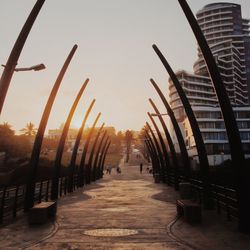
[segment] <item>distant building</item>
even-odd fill
[[[206,6],[197,13],[197,20],[207,40],[218,66],[237,120],[244,149],[246,156],[250,157],[250,108],[249,104],[250,96],[250,35],[249,20],[241,18],[241,6],[237,4],[227,3],[213,3]],[[183,70],[175,72],[191,104],[199,125],[204,141],[208,155],[210,165],[215,165],[219,164],[223,161],[230,158],[230,153],[227,135],[215,92],[210,79],[203,56],[198,47],[198,58],[194,64],[194,73],[189,73]],[[198,160],[193,136],[185,113],[180,99],[170,78],[169,80],[170,102],[171,106],[182,130],[190,156]]]

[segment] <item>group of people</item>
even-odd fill
[[[109,174],[110,175],[112,171],[112,166],[107,166],[106,170],[106,174]],[[118,165],[116,168],[116,172],[117,174],[121,174],[121,169]],[[141,168],[139,168],[140,170],[141,175],[143,171],[143,163],[141,162],[139,166]],[[152,168],[151,170],[148,166],[147,169],[146,169],[148,173],[152,173]]]
[[[110,175],[112,171],[112,166],[107,166],[106,170],[106,174],[109,174]],[[116,169],[117,174],[121,174],[121,169],[118,165]]]
[[[110,175],[112,171],[112,166],[107,166],[106,170],[106,174],[109,174]]]
[[[146,171],[148,172],[146,173],[152,174],[152,168],[148,168],[150,167],[148,165]],[[143,167],[143,163],[140,163],[140,172],[142,175]]]

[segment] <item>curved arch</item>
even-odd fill
[[[158,109],[152,99],[150,97],[149,101],[151,104],[160,121],[164,131],[165,135],[166,136],[169,147],[172,157],[174,167],[174,171],[175,185],[176,191],[179,187],[179,166],[177,156],[172,139],[169,132],[167,127]],[[187,179],[187,175],[186,173],[188,166],[184,165],[183,167],[185,171],[185,176]]]
[[[109,144],[108,142],[107,146],[104,151],[104,155],[101,163],[101,173],[103,173],[104,165],[108,151],[111,144],[111,140],[109,140]]]
[[[183,166],[186,166],[187,169],[190,169],[190,164],[188,154],[183,137],[177,121],[171,108],[162,92],[156,83],[153,79],[150,79],[150,81],[154,87],[161,99],[166,109],[171,121],[174,128],[175,132],[178,142],[182,158]]]
[[[156,161],[155,156],[151,147],[146,136],[144,137],[145,139],[145,144],[149,153],[151,159],[152,165],[153,170],[155,170],[152,172],[155,172],[156,165]]]
[[[78,131],[77,137],[75,142],[69,166],[69,177],[68,192],[73,192],[74,182],[75,164],[76,164],[77,154],[80,143],[85,126],[86,122],[93,107],[96,100],[94,98],[87,110],[83,120],[80,128]]]
[[[156,138],[152,136],[154,138],[152,139],[148,131],[149,129],[149,128],[146,124],[144,128],[145,130],[145,131],[149,144],[150,144],[155,156],[156,160],[156,168],[154,173],[162,174],[161,173],[161,171],[163,167],[162,163],[163,161],[161,153],[158,149],[159,149],[159,144],[157,148],[157,142]]]
[[[217,66],[212,53],[206,40],[189,6],[185,0],[178,0],[179,3],[191,27],[201,50],[209,72],[221,109],[224,120],[231,152],[232,162],[233,167],[235,174],[235,179],[239,212],[239,230],[243,232],[250,232],[250,216],[249,212],[250,208],[250,200],[248,192],[249,188],[249,183],[248,178],[246,175],[246,165],[244,153],[238,128],[231,104]]]
[[[87,165],[89,166],[90,170],[92,170],[91,173],[91,180],[94,181],[95,181],[95,171],[93,167],[92,169],[92,163],[94,155],[98,140],[103,129],[104,125],[104,123],[102,123],[102,124],[98,131],[93,144],[90,155]]]
[[[150,132],[152,136],[154,144],[156,148],[156,151],[159,159],[160,165],[160,169],[159,167],[160,172],[159,173],[162,181],[165,182],[165,178],[164,173],[166,170],[166,165],[164,161],[162,152],[158,141],[151,127],[148,122],[146,122],[146,126]]]
[[[14,45],[10,54],[3,72],[0,81],[0,114],[1,114],[5,99],[8,90],[14,71],[23,48],[27,38],[36,19],[45,1],[46,0],[37,0],[26,21]]]
[[[98,161],[97,166],[98,178],[102,178],[103,174],[102,169],[102,162],[104,155],[105,150],[107,145],[109,141],[109,137],[108,135],[104,142],[103,146],[101,150],[101,154]]]
[[[74,45],[64,63],[54,84],[47,102],[42,115],[33,146],[31,154],[30,162],[29,163],[28,178],[26,186],[25,198],[24,203],[24,210],[26,211],[33,207],[34,203],[35,181],[37,173],[37,168],[38,166],[42,143],[45,131],[51,110],[55,99],[63,78],[70,63],[74,55],[78,45]]]
[[[88,165],[86,168],[86,169],[85,173],[83,173],[85,169],[85,162],[89,145],[91,139],[96,125],[101,115],[101,113],[98,113],[97,117],[96,117],[94,122],[87,136],[87,138],[84,146],[82,155],[79,168],[81,174],[80,176],[82,177],[80,181],[80,186],[83,186],[84,184],[84,177],[86,181],[86,184],[89,184],[90,182],[90,170]]]
[[[153,175],[155,178],[155,173],[159,173],[159,168],[160,164],[156,148],[153,142],[151,137],[150,136],[146,130],[146,136],[145,134],[146,141],[145,141],[148,145],[148,146],[152,153],[152,157],[154,157],[150,159],[152,159]]]
[[[52,200],[56,200],[58,197],[58,187],[60,174],[61,168],[61,161],[63,153],[65,143],[70,124],[76,108],[79,101],[89,81],[87,78],[79,91],[71,108],[64,126],[57,149],[56,156],[53,169],[54,171],[52,180],[51,193],[51,198]]]
[[[98,168],[98,161],[102,150],[102,146],[106,135],[107,134],[107,130],[105,130],[103,134],[97,149],[97,153],[96,153],[93,166],[93,170],[95,173],[95,178],[98,179],[100,178],[100,174]]]
[[[165,167],[166,181],[168,185],[171,185],[171,173],[170,169],[171,169],[169,156],[167,150],[166,146],[160,131],[156,123],[150,113],[149,112],[147,113],[157,133],[159,140],[159,141],[161,145],[161,149],[162,149],[165,162]],[[165,176],[164,174],[164,178],[165,180]]]
[[[156,45],[153,45],[152,47],[160,59],[162,63],[167,71],[177,91],[182,102],[192,130],[195,142],[199,160],[200,166],[201,175],[203,186],[203,194],[204,208],[209,209],[213,206],[210,192],[209,173],[209,164],[207,156],[207,154],[204,142],[196,119],[191,106],[187,97],[179,81],[174,72],[169,64],[166,59]]]

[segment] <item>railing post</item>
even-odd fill
[[[17,209],[18,199],[19,187],[19,183],[16,187],[15,196],[14,201],[13,214],[13,218],[16,218]]]
[[[2,194],[2,197],[0,211],[0,224],[2,224],[3,220],[4,213],[5,199],[7,188],[7,186],[4,186]]]
[[[39,194],[38,203],[41,203],[42,199],[42,195],[43,185],[43,181],[41,181],[40,184]]]

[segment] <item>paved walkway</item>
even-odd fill
[[[202,225],[192,227],[181,220],[175,221],[176,212],[175,201],[177,195],[172,189],[162,184],[154,184],[151,176],[144,170],[143,174],[139,174],[139,165],[134,166],[122,166],[122,175],[116,174],[114,170],[111,175],[105,175],[103,179],[59,200],[57,222],[35,227],[29,227],[25,218],[20,219],[13,224],[0,229],[1,249],[62,249],[107,250],[112,249],[131,250],[192,249],[240,249],[245,250],[250,249],[250,237],[237,233],[233,223],[227,224],[223,218],[219,219],[214,212],[205,213]]]

